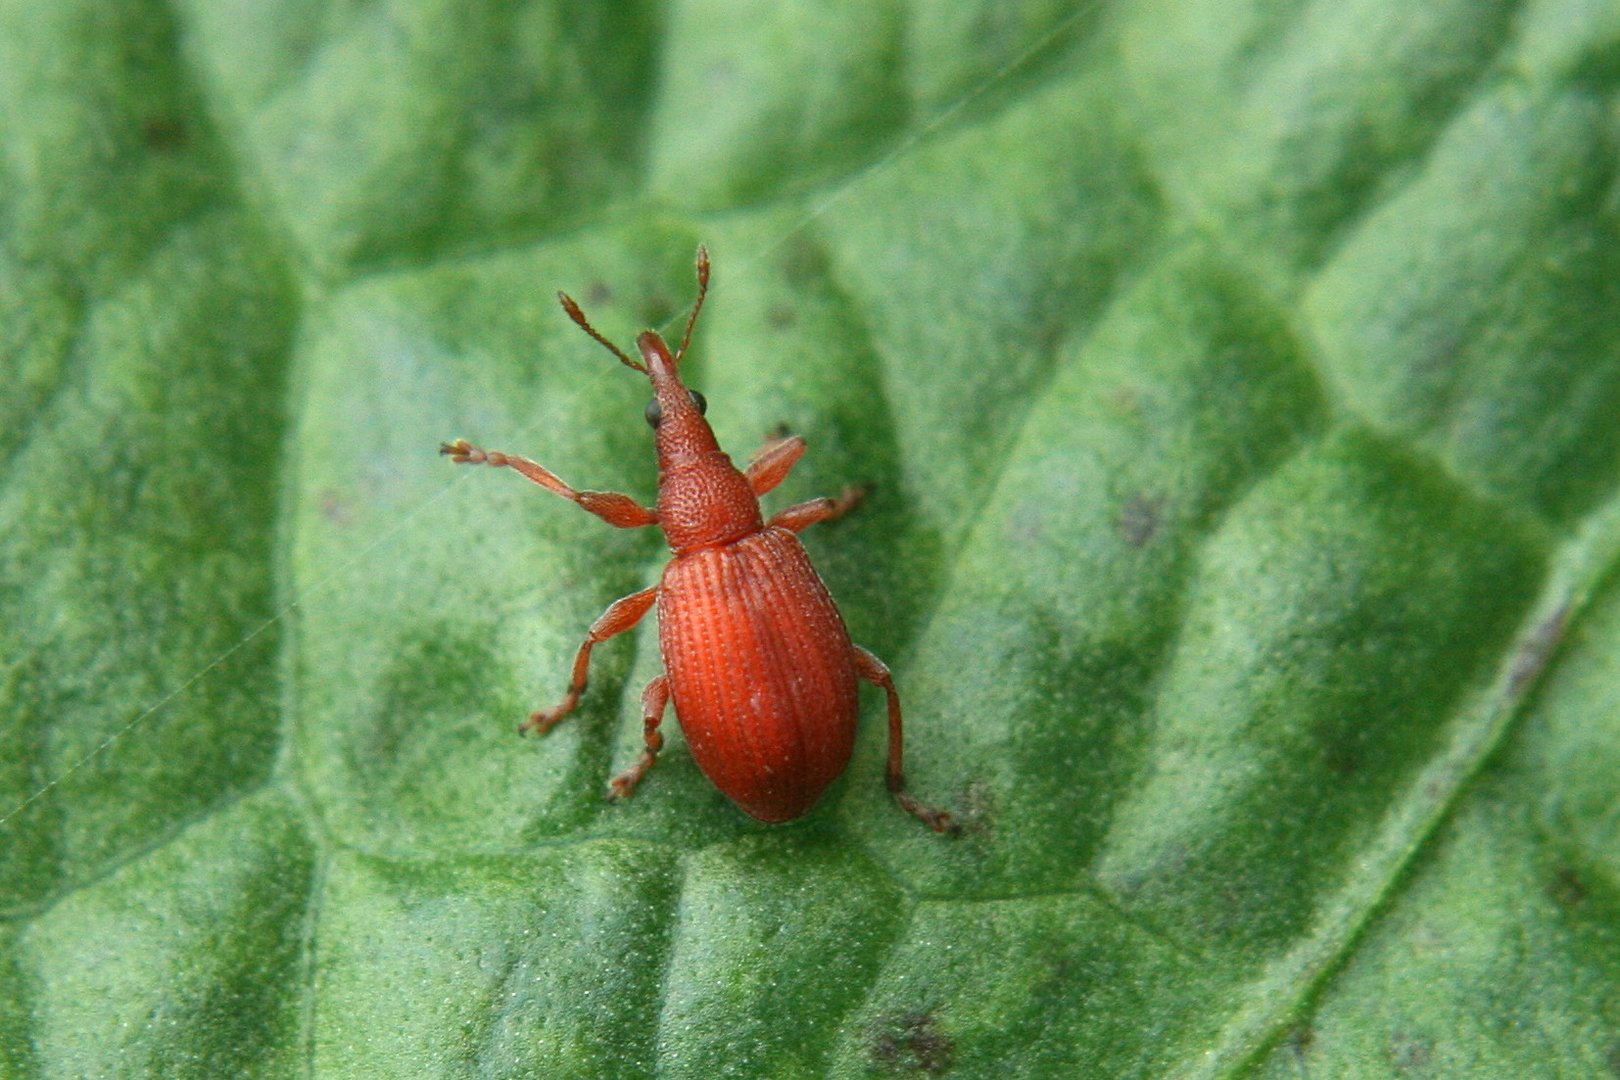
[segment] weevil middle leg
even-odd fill
[[[519,732],[531,731],[543,735],[568,715],[576,706],[587,685],[590,655],[594,646],[635,626],[645,615],[656,600],[658,590],[655,586],[618,599],[592,624],[576,656],[569,688],[563,700],[553,707],[535,712],[519,725]]]

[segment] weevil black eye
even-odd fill
[[[693,403],[700,415],[705,414],[707,405],[705,397],[701,394],[694,390],[689,390],[688,392]]]
[[[662,415],[662,411],[661,406],[657,400],[653,399],[647,404],[644,415],[648,425],[656,429],[661,421]]]

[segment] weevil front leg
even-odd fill
[[[543,735],[568,715],[576,706],[587,685],[590,654],[594,646],[635,626],[644,616],[656,600],[657,590],[655,586],[616,600],[592,625],[576,656],[569,688],[563,700],[553,707],[532,713],[519,727],[519,733],[530,731]]]
[[[898,694],[889,669],[876,656],[860,646],[853,646],[855,665],[858,676],[882,688],[887,696],[889,731],[889,744],[886,774],[886,785],[900,807],[937,832],[955,835],[960,831],[949,813],[924,805],[907,791],[902,768],[903,744],[901,709]]]
[[[610,801],[631,796],[637,785],[654,764],[663,746],[663,739],[659,730],[670,696],[667,675],[660,675],[649,682],[642,695],[642,707],[644,723],[644,748],[636,763],[611,781],[608,797]]]
[[[461,438],[452,443],[441,444],[440,453],[458,464],[485,464],[513,469],[540,486],[575,503],[615,527],[632,528],[658,524],[656,510],[641,506],[626,495],[610,492],[576,491],[548,470],[529,459],[496,451],[486,451]]]

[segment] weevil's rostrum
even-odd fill
[[[655,433],[660,486],[655,510],[621,494],[577,491],[535,462],[457,441],[440,447],[454,462],[507,466],[619,528],[661,526],[673,555],[658,585],[619,599],[591,626],[576,657],[568,691],[558,705],[533,713],[520,728],[544,733],[571,713],[585,689],[592,647],[632,627],[656,604],[664,670],[643,691],[644,748],[637,762],[611,782],[609,798],[627,797],[655,762],[664,742],[658,728],[671,702],[697,764],[720,791],[761,822],[784,822],[804,815],[847,766],[855,740],[859,680],[871,681],[886,692],[890,730],[886,783],[901,807],[938,832],[956,832],[949,814],[920,803],[906,789],[902,768],[902,722],[899,698],[889,671],[874,655],[851,642],[841,615],[795,535],[812,524],[837,518],[859,502],[858,492],[800,503],[764,520],[758,499],[781,483],[807,448],[797,435],[769,441],[742,471],[721,451],[705,416],[705,400],[684,386],[678,372],[707,292],[711,266],[705,248],[697,254],[698,293],[679,348],[673,354],[658,333],[646,330],[637,337],[638,362],[601,335],[567,294],[558,295],[570,318],[629,367],[648,376],[654,396],[645,413]]]

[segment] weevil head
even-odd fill
[[[654,431],[660,470],[666,471],[718,451],[719,446],[705,417],[706,403],[701,395],[686,388],[680,378],[678,368],[679,356],[671,353],[659,334],[649,330],[639,335],[636,343],[645,363],[645,370],[655,395],[644,410],[647,421]]]
[[[679,553],[734,540],[758,531],[762,526],[761,510],[749,479],[723,454],[704,415],[706,404],[702,396],[685,388],[678,373],[707,291],[710,266],[706,250],[700,246],[697,259],[698,293],[679,347],[673,354],[659,333],[647,329],[635,340],[641,359],[636,361],[594,329],[571,297],[558,293],[563,307],[577,325],[616,356],[625,365],[647,376],[654,395],[644,414],[654,430],[659,470],[658,520],[673,551]]]
[[[684,386],[678,374],[679,352],[672,355],[659,335],[649,330],[636,339],[655,395],[645,413],[654,430],[660,476],[658,503],[659,521],[670,547],[677,554],[714,544],[731,542],[759,530],[763,525],[758,501],[748,480],[721,450],[704,415],[705,399]]]

